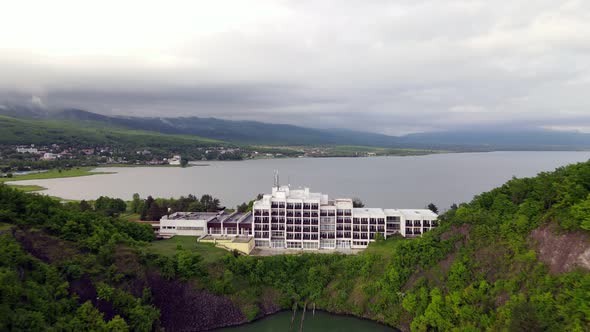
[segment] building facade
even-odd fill
[[[252,217],[251,213],[229,213],[222,211],[220,212],[177,212],[161,218],[159,225],[159,236],[164,237],[171,237],[176,235],[183,236],[195,236],[199,237],[207,235],[220,236],[252,236]]]
[[[428,209],[392,209],[370,208],[353,208],[353,199],[341,199],[329,200],[328,195],[310,192],[309,188],[299,189],[292,189],[288,186],[274,186],[271,194],[265,195],[253,204],[253,233],[256,247],[271,248],[300,249],[359,249],[366,248],[368,244],[379,237],[385,238],[399,233],[402,237],[412,237],[419,236],[433,228],[438,226],[437,215]]]

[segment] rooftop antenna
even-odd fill
[[[274,185],[278,190],[279,186],[279,172],[280,171],[276,170],[274,172]]]

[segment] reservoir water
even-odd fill
[[[441,209],[449,208],[450,204],[469,201],[475,195],[500,185],[514,176],[519,177],[533,176],[542,171],[550,171],[561,166],[590,159],[590,152],[569,152],[552,151],[548,152],[516,152],[460,153],[399,157],[270,159],[227,162],[205,162],[209,165],[184,168],[160,167],[126,167],[97,169],[118,173],[72,178],[22,181],[18,184],[35,184],[48,188],[44,193],[68,199],[95,199],[102,195],[130,199],[135,192],[144,197],[150,195],[157,197],[177,197],[190,194],[201,195],[207,193],[219,198],[224,205],[231,207],[254,198],[259,193],[268,193],[273,183],[273,172],[278,169],[282,185],[289,183],[292,187],[309,186],[311,190],[329,194],[331,198],[344,197],[359,197],[368,207],[421,208],[433,201]]]
[[[394,332],[398,330],[374,322],[347,316],[340,316],[318,311],[313,315],[311,311],[306,311],[302,332]],[[284,311],[267,317],[249,324],[234,327],[215,330],[217,332],[271,332],[300,331],[301,317],[301,311],[295,318],[291,325],[292,312]]]

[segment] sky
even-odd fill
[[[0,107],[20,103],[42,108],[79,108],[105,114],[166,117],[181,116],[199,116],[293,124],[321,128],[345,128],[397,135],[414,132],[481,128],[541,128],[590,132],[590,0],[473,0],[469,1],[449,0],[294,0],[136,1],[0,0]]]

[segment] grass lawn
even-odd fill
[[[103,164],[105,165],[100,165],[96,167],[107,168],[115,168],[120,167],[124,168],[149,167],[175,167],[179,168],[183,166],[179,165],[173,165],[165,164],[159,165],[139,164]],[[191,167],[190,163],[185,167]]]
[[[140,221],[140,214],[125,212],[120,215],[120,217],[129,221],[135,222]]]
[[[5,223],[0,222],[0,231],[5,231],[10,230],[10,228],[14,225]]]
[[[155,253],[168,256],[172,256],[176,253],[177,245],[181,245],[183,249],[198,253],[203,257],[204,262],[211,263],[221,259],[229,252],[223,249],[215,247],[215,245],[211,243],[199,243],[196,241],[197,237],[187,236],[176,236],[169,239],[155,241],[149,244],[148,248]]]
[[[47,188],[41,186],[35,185],[17,185],[11,184],[7,186],[23,191],[24,192],[34,192],[46,190]]]
[[[101,174],[112,174],[112,172],[92,172],[90,171],[96,167],[78,167],[70,169],[64,170],[53,169],[46,172],[30,174],[12,177],[13,178],[0,178],[0,182],[31,180],[43,179],[60,178],[74,177],[87,176]]]

